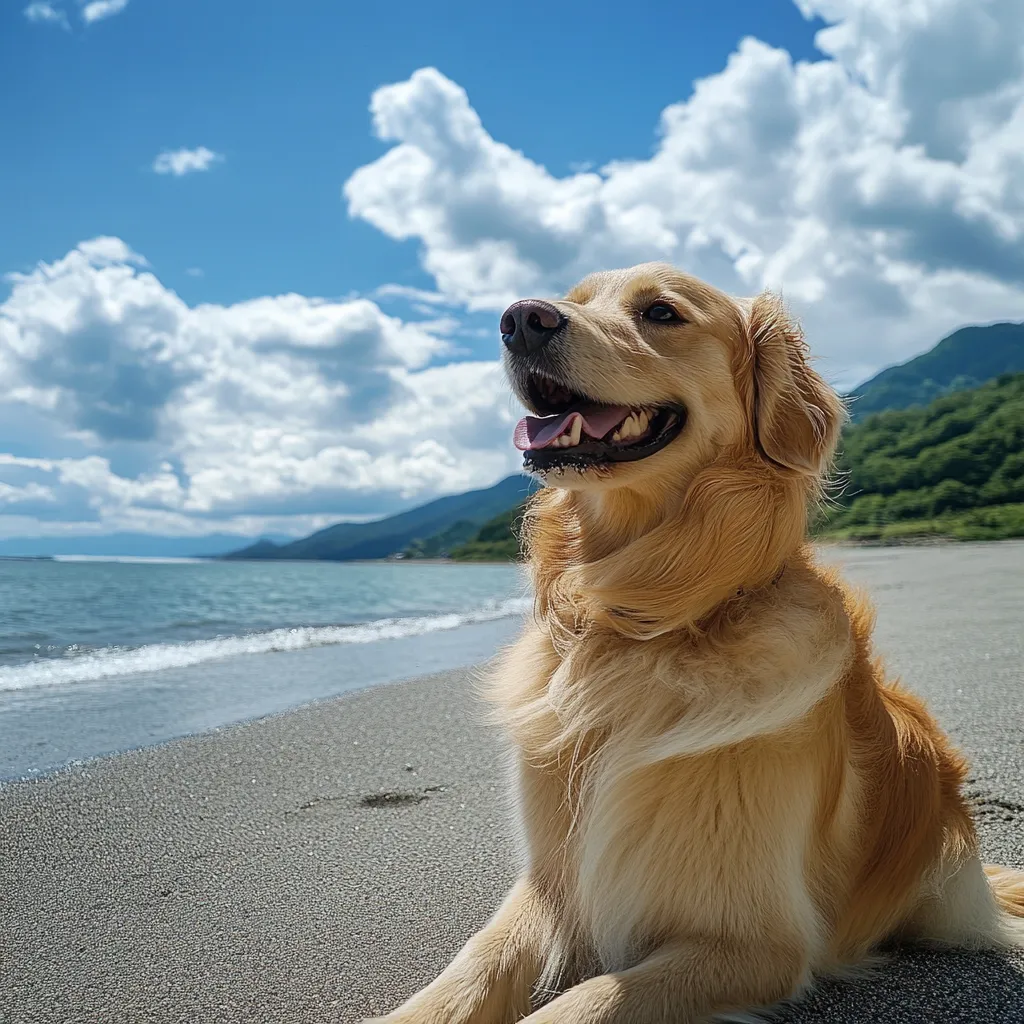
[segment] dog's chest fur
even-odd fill
[[[806,850],[817,807],[816,778],[798,728],[781,737],[752,740],[690,756],[658,758],[659,742],[695,708],[713,707],[719,685],[714,660],[695,655],[671,664],[673,686],[662,685],[668,668],[653,648],[642,665],[613,652],[561,659],[544,635],[531,631],[519,642],[515,664],[532,666],[535,673],[503,691],[506,719],[520,753],[519,797],[526,852],[535,870],[545,878],[556,903],[562,942],[584,943],[603,969],[625,967],[668,936],[683,934],[718,935],[739,941],[753,934],[817,934],[820,918],[806,884]]]

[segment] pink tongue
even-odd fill
[[[520,450],[535,450],[550,446],[555,439],[570,432],[576,419],[582,420],[582,430],[590,439],[599,440],[629,415],[630,409],[624,406],[614,406],[591,403],[581,403],[566,412],[546,417],[527,416],[520,420],[514,431],[514,444]]]

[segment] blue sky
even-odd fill
[[[370,131],[369,100],[375,89],[431,65],[464,87],[493,135],[562,175],[574,165],[650,155],[659,111],[689,94],[694,79],[718,71],[743,35],[753,34],[802,57],[812,57],[814,28],[788,0],[727,0],[714,4],[652,3],[633,5],[624,24],[621,4],[523,1],[513,8],[476,2],[356,4],[309,0],[293,6],[248,0],[132,0],[121,13],[86,26],[76,20],[77,4],[52,2],[69,15],[70,32],[49,23],[29,23],[15,2],[0,13],[0,65],[4,94],[20,98],[2,112],[6,154],[0,169],[4,230],[0,238],[0,268],[16,271],[66,252],[84,238],[118,236],[149,259],[164,283],[190,302],[227,302],[288,291],[327,296],[369,291],[387,281],[431,289],[431,278],[418,266],[416,244],[399,244],[346,214],[340,188],[351,173],[387,149]],[[163,150],[206,146],[226,158],[210,172],[171,179],[151,173],[153,158]]]
[[[3,160],[0,164],[0,547],[44,549],[128,534],[195,545],[201,537],[302,533],[339,518],[373,516],[496,479],[517,465],[508,435],[516,413],[495,369],[497,312],[518,294],[558,292],[585,271],[652,258],[667,258],[740,295],[780,286],[803,319],[826,373],[842,387],[926,348],[960,324],[1023,316],[1024,169],[1018,140],[1024,132],[1024,13],[1015,0],[927,0],[896,12],[887,0],[731,0],[710,4],[478,3],[355,5],[309,0],[297,5],[201,0],[24,0],[0,11]]]

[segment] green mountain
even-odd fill
[[[893,537],[915,530],[961,536],[1018,535],[1019,504],[1024,501],[1017,484],[1021,473],[1020,402],[1014,395],[1021,379],[1002,376],[1024,371],[1024,323],[964,327],[940,341],[933,349],[905,363],[882,371],[850,393],[854,424],[844,434],[840,467],[850,476],[847,487],[821,528],[833,536]],[[514,475],[487,489],[447,497],[373,523],[335,525],[291,544],[265,540],[223,557],[238,559],[376,559],[401,554],[409,558],[450,556],[458,560],[492,560],[518,557],[519,549],[514,530],[524,499],[537,485],[524,475]]]
[[[450,553],[453,560],[462,561],[491,561],[516,560],[521,554],[518,539],[518,528],[525,506],[521,503],[496,516],[486,523],[465,543],[453,548]]]
[[[1005,374],[979,387],[946,395],[925,406],[878,413],[844,431],[837,465],[842,491],[824,512],[818,526],[824,535],[842,538],[892,540],[911,535],[937,534],[964,539],[984,539],[1024,535],[1024,373]]]
[[[342,523],[324,529],[305,538],[287,544],[278,544],[265,540],[222,557],[229,559],[345,560],[386,558],[403,552],[418,541],[422,549],[435,544],[435,554],[440,554],[443,549],[435,537],[447,535],[453,545],[470,538],[481,525],[497,514],[522,501],[537,485],[531,478],[515,473],[489,488],[441,498],[427,504],[387,518],[367,523]]]
[[[844,431],[837,467],[840,486],[815,525],[815,533],[823,538],[892,542],[911,537],[938,536],[967,540],[996,539],[1024,535],[1024,373],[1003,375],[981,386],[937,398],[928,405],[875,414]],[[457,560],[515,559],[520,556],[516,525],[522,511],[521,503],[486,523],[468,543],[452,549],[451,556]]]
[[[406,558],[417,559],[448,557],[452,549],[472,539],[478,533],[479,522],[466,519],[460,519],[442,531],[427,538],[417,538],[407,546],[403,553]]]
[[[945,338],[929,351],[900,365],[889,367],[859,386],[850,394],[852,418],[856,423],[877,412],[927,404],[937,397],[982,384],[1002,374],[1024,371],[1024,323],[997,323],[992,325],[964,327]]]

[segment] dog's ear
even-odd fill
[[[777,296],[766,291],[753,300],[748,310],[748,329],[754,365],[753,423],[756,442],[761,453],[772,463],[808,476],[821,476],[831,457],[846,415],[845,406],[837,394],[810,366],[808,347],[801,332]]]

